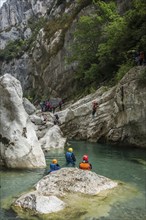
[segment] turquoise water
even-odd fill
[[[93,167],[93,171],[99,174],[110,178],[116,180],[124,182],[134,188],[138,191],[137,195],[125,201],[117,201],[111,205],[110,211],[107,216],[97,217],[95,212],[94,218],[91,216],[78,218],[73,220],[78,220],[82,219],[87,220],[97,220],[95,219],[104,220],[146,220],[146,167],[145,163],[146,159],[146,150],[129,148],[122,148],[115,146],[102,145],[95,143],[90,143],[78,141],[71,141],[68,143],[72,144],[68,147],[73,147],[77,159],[76,163],[76,167],[80,163],[84,154],[88,154],[89,160]],[[38,180],[42,178],[47,170],[42,169],[40,170],[18,171],[8,170],[1,170],[0,175],[1,173],[1,188],[0,192],[1,200],[1,208],[0,210],[1,220],[11,220],[15,219],[19,220],[18,216],[16,216],[14,212],[10,210],[7,211],[3,208],[7,208],[9,204],[23,192],[29,190]],[[47,153],[46,158],[47,163],[48,167],[52,159],[56,158],[61,166],[65,166],[65,150],[55,150],[51,150],[51,151]],[[70,218],[63,218],[68,220]]]

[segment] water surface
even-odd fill
[[[65,212],[67,213],[61,212],[59,216],[53,215],[47,219],[55,220],[72,220],[97,220],[95,219],[104,220],[146,220],[146,171],[145,160],[146,151],[141,149],[129,148],[121,148],[117,146],[99,145],[101,144],[76,141],[70,141],[71,146],[74,150],[77,159],[76,166],[82,161],[82,157],[84,154],[88,154],[89,160],[93,167],[93,171],[99,174],[107,177],[111,179],[120,181],[125,183],[125,188],[121,189],[121,194],[119,188],[119,194],[115,191],[113,195],[116,197],[114,199],[110,196],[100,200],[100,205],[96,198],[89,199],[86,197],[80,198],[76,195],[70,195],[67,202],[69,202],[73,197],[74,203],[71,205],[74,206],[74,210],[72,209],[73,214],[66,214],[71,212],[69,210]],[[40,170],[31,170],[27,171],[11,170],[1,170],[1,191],[0,189],[1,197],[1,208],[0,210],[1,220],[20,219],[10,210],[7,211],[3,208],[7,208],[15,198],[19,196],[23,192],[29,190],[37,181],[43,177],[47,170],[42,169]],[[46,158],[48,168],[52,159],[56,158],[61,166],[65,166],[65,150],[56,149],[47,153]],[[78,207],[76,201],[82,203],[81,207]],[[41,217],[37,218],[31,218],[34,219],[45,219],[47,218]],[[85,205],[88,209],[83,210]]]

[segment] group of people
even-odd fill
[[[76,158],[73,152],[73,148],[68,148],[68,150],[65,155],[66,163],[67,168],[69,166],[75,167]],[[92,165],[89,163],[88,159],[88,155],[84,155],[83,158],[82,162],[79,164],[79,168],[85,170],[90,170],[92,169]],[[54,171],[61,169],[60,165],[59,165],[57,160],[55,159],[53,159],[51,164],[50,165],[50,171],[49,169],[48,174]]]
[[[51,101],[47,100],[45,101],[41,101],[40,103],[41,111],[44,112],[49,111],[54,113],[56,108],[59,107],[60,112],[62,109],[62,105],[64,101],[63,100],[59,100],[61,101],[54,103],[56,104],[52,104]]]

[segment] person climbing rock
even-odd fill
[[[96,117],[95,116],[95,115],[97,108],[98,105],[96,101],[95,100],[92,104],[92,118]]]
[[[144,51],[140,51],[139,61],[139,65],[144,65],[145,61],[145,58]]]
[[[52,172],[60,169],[61,167],[59,165],[57,160],[55,159],[53,159],[51,164],[50,165],[50,171],[49,169],[48,174]]]
[[[59,110],[61,111],[62,110],[62,106],[63,102],[62,99],[59,103]]]
[[[79,164],[79,168],[85,170],[91,170],[92,169],[92,165],[89,163],[88,159],[88,155],[84,155],[83,157],[83,161]]]
[[[68,150],[65,155],[66,161],[66,165],[69,166],[70,165],[71,166],[75,166],[75,162],[76,160],[75,156],[73,152],[73,149],[72,148],[68,148]]]
[[[54,125],[60,125],[59,117],[58,114],[55,114],[54,117]]]

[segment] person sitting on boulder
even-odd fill
[[[67,166],[72,165],[70,166],[75,166],[75,162],[76,160],[75,156],[73,152],[73,149],[72,148],[68,148],[68,150],[65,155],[66,159],[66,164]]]
[[[79,168],[85,170],[91,170],[92,169],[92,165],[89,163],[88,159],[88,155],[84,155],[83,157],[83,161],[79,164]]]
[[[50,171],[49,169],[48,174],[54,171],[56,171],[60,169],[61,167],[59,165],[57,160],[55,159],[53,159],[51,164],[50,165]]]

